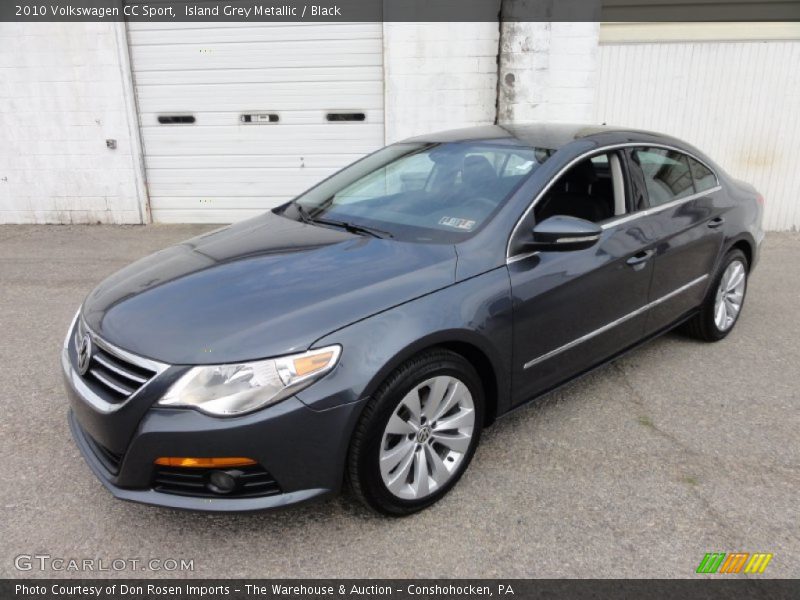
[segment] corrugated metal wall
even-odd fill
[[[800,56],[800,41],[792,41],[742,42],[629,43],[602,45],[595,118],[599,122],[650,129],[670,134],[686,140],[705,151],[734,176],[753,183],[766,197],[765,227],[770,230],[800,230]]]

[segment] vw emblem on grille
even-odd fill
[[[77,349],[78,370],[81,375],[85,374],[89,368],[92,352],[92,343],[89,335],[85,334],[81,339]]]

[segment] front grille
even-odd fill
[[[135,393],[157,374],[156,370],[148,367],[145,363],[150,361],[141,360],[141,364],[137,364],[131,355],[118,351],[89,332],[82,320],[80,320],[75,333],[74,342],[76,356],[79,364],[81,359],[83,338],[88,334],[92,342],[89,348],[90,355],[88,367],[82,377],[89,387],[96,393],[111,403],[122,403]]]
[[[266,470],[259,465],[254,465],[226,470],[230,472],[238,472],[237,478],[241,484],[233,491],[226,494],[216,493],[210,490],[208,486],[210,473],[216,469],[202,468],[180,468],[161,466],[156,465],[153,483],[153,489],[159,492],[185,496],[212,498],[242,498],[268,496],[276,495],[282,493],[278,484]]]

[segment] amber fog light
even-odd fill
[[[255,460],[243,457],[220,457],[208,458],[186,457],[159,457],[154,461],[156,465],[175,467],[192,468],[218,468],[248,466],[258,464]]]

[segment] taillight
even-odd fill
[[[761,206],[764,206],[765,204],[765,199],[763,195],[761,194],[757,194],[756,201],[757,199],[757,203]]]

